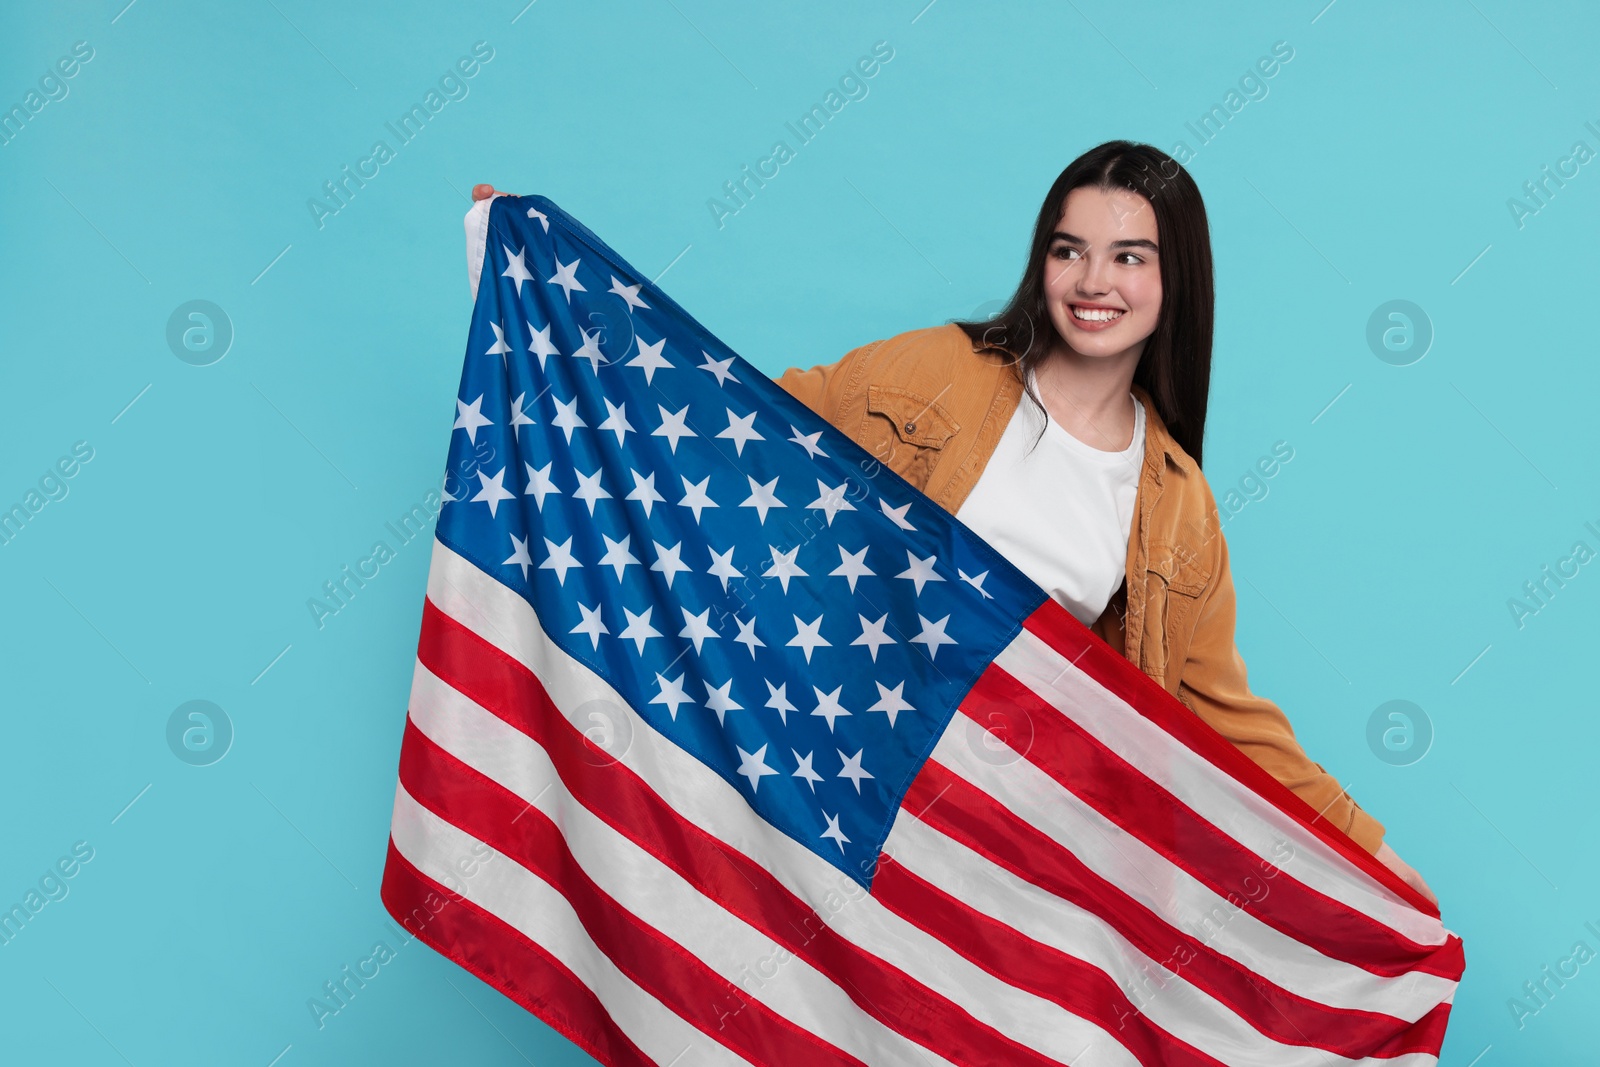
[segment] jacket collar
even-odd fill
[[[1131,391],[1144,407],[1146,419],[1145,431],[1146,435],[1145,466],[1152,469],[1157,484],[1162,484],[1165,465],[1169,463],[1184,476],[1190,475],[1194,467],[1194,461],[1172,436],[1148,392],[1141,385],[1131,384]]]

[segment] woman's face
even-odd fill
[[[1142,196],[1129,190],[1080,187],[1069,192],[1044,262],[1044,287],[1050,315],[1060,338],[1075,352],[1088,358],[1107,358],[1125,355],[1136,361],[1157,324],[1162,298],[1157,227],[1151,203]]]

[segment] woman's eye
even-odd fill
[[[1076,254],[1076,249],[1066,246],[1059,246],[1050,253],[1056,258],[1061,259],[1068,259],[1070,254]]]
[[[1144,261],[1135,253],[1128,252],[1123,254],[1121,258],[1125,258],[1131,261],[1130,265],[1136,265]]]

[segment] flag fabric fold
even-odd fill
[[[575,219],[543,196],[491,201],[423,615],[381,896],[405,928],[609,1064],[1434,1064],[1465,955],[1432,906],[1098,638],[975,534],[745,362]]]

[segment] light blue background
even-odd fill
[[[588,1063],[586,1057],[486,986],[413,943],[319,1030],[306,999],[393,934],[377,896],[424,586],[426,542],[413,542],[319,631],[305,603],[440,481],[469,310],[460,219],[475,180],[557,200],[663,286],[715,333],[766,370],[831,361],[862,342],[969,313],[1013,288],[1039,198],[1073,156],[1110,137],[1200,145],[1186,128],[1280,39],[1295,55],[1189,164],[1208,202],[1218,273],[1216,352],[1205,469],[1219,497],[1282,439],[1295,456],[1226,527],[1240,593],[1239,641],[1255,688],[1286,708],[1308,752],[1341,778],[1438,892],[1469,957],[1443,1062],[1461,1067],[1588,1062],[1594,1055],[1600,963],[1590,963],[1519,1030],[1506,1003],[1600,924],[1594,665],[1600,564],[1589,564],[1519,630],[1506,603],[1600,524],[1593,417],[1600,163],[1589,163],[1519,229],[1506,202],[1600,124],[1593,7],[1502,0],[980,5],[967,0],[848,4],[481,2],[462,4],[83,0],[6,8],[0,19],[0,106],[10,108],[79,39],[96,54],[0,154],[0,310],[4,323],[0,507],[10,508],[79,439],[95,456],[0,554],[4,675],[0,906],[17,901],[77,840],[96,855],[0,954],[0,1059],[87,1064]],[[480,39],[495,58],[321,230],[305,203],[371,144]],[[739,214],[717,227],[706,201],[768,150],[879,39],[895,57]],[[164,339],[168,315],[193,298],[224,307],[237,334],[225,359],[203,368],[179,361]],[[191,698],[217,702],[237,730],[226,758],[197,769],[167,749],[167,717]],[[1437,333],[1425,359],[1393,367],[1367,348],[1367,317],[1392,298],[1419,303]],[[1417,702],[1436,731],[1425,759],[1391,767],[1367,747],[1368,716],[1391,698]]]

